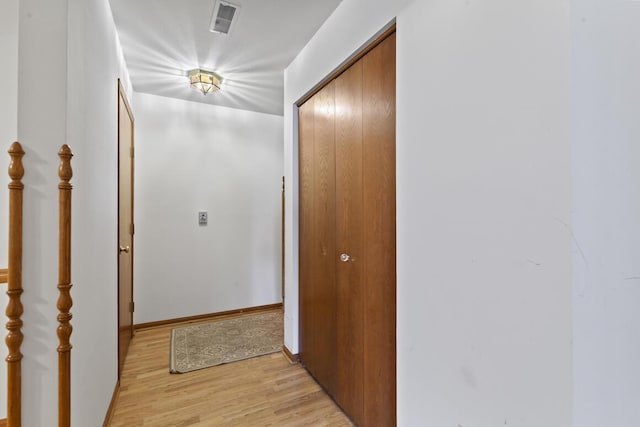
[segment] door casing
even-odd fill
[[[133,282],[134,220],[134,121],[132,112],[120,79],[118,79],[118,237],[118,248],[114,248],[118,254],[118,377],[120,378],[125,357],[128,350],[129,344],[134,332],[133,325]],[[128,247],[128,252],[121,252],[120,247],[124,248]]]

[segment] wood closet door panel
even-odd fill
[[[302,361],[309,371],[359,426],[396,426],[396,330],[395,133],[395,35],[394,33],[308,100],[299,110],[300,178],[300,347]],[[342,253],[350,256],[347,262],[339,261]]]
[[[336,388],[336,372],[335,365],[337,348],[336,317],[336,264],[335,253],[336,241],[335,222],[336,218],[335,207],[335,107],[334,84],[330,83],[314,96],[314,134],[313,219],[314,229],[311,251],[314,257],[311,273],[314,279],[313,322],[316,341],[314,345],[315,352],[313,366],[307,365],[310,371],[325,388],[334,396]]]
[[[314,102],[312,98],[299,108],[299,285],[300,325],[299,337],[300,357],[306,365],[315,366],[314,356],[317,354],[315,334],[314,315],[314,278],[312,274],[315,255],[310,244],[313,240],[314,226],[313,204],[314,196]]]
[[[396,225],[395,190],[395,32],[383,41],[363,58],[363,126],[364,154],[363,159],[364,193],[365,278],[365,288],[364,381],[365,420],[363,426],[396,426]]]
[[[335,398],[342,408],[360,425],[364,422],[363,378],[364,372],[364,334],[363,313],[364,307],[363,272],[364,265],[363,240],[363,176],[362,157],[363,153],[362,122],[362,61],[358,61],[335,80],[335,94],[336,116],[335,126],[336,144],[336,250],[335,259],[339,261],[341,253],[348,254],[350,258],[347,262],[337,261],[337,336],[338,344],[336,365],[337,375],[337,388]]]

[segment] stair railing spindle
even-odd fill
[[[59,340],[58,355],[58,427],[70,427],[71,397],[71,348],[70,338],[73,329],[70,321],[72,317],[70,310],[73,304],[70,292],[72,286],[71,281],[71,198],[72,186],[69,182],[73,174],[71,163],[73,155],[69,146],[64,144],[58,154],[60,159],[59,174],[60,182],[58,186],[59,190],[59,278],[58,283],[59,297],[57,303],[57,307],[59,311],[57,318],[59,325],[57,329],[57,333]]]
[[[11,159],[8,171],[11,180],[8,185],[9,193],[9,240],[8,263],[8,288],[7,293],[9,300],[6,312],[8,321],[6,325],[8,332],[5,340],[8,348],[7,365],[7,427],[21,427],[21,363],[23,356],[21,352],[21,345],[24,337],[21,330],[23,323],[21,317],[23,313],[23,306],[21,300],[21,296],[23,292],[22,283],[22,240],[23,218],[23,192],[24,186],[22,180],[24,173],[22,158],[25,153],[20,143],[14,142],[8,151]]]

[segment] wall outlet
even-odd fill
[[[205,211],[200,211],[198,214],[198,221],[199,225],[207,225],[208,219],[208,213]]]

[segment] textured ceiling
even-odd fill
[[[146,93],[272,114],[283,115],[283,71],[342,0],[231,0],[230,2],[240,7],[236,22],[229,36],[208,32],[215,0],[110,0],[113,13],[134,90]],[[201,68],[214,70],[225,79],[221,91],[205,96],[190,87],[186,75],[187,70]]]

